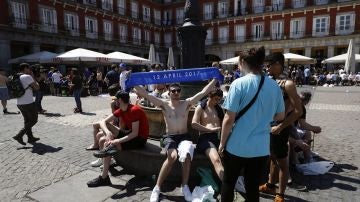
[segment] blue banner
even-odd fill
[[[215,78],[221,83],[223,83],[224,77],[220,72],[218,68],[212,67],[206,67],[202,68],[183,69],[166,71],[146,72],[132,73],[125,83],[127,88],[131,88],[131,87],[139,85],[156,84],[175,83],[182,82],[203,81]]]

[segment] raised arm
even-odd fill
[[[190,105],[194,105],[202,98],[207,95],[213,90],[214,90],[214,87],[217,81],[218,80],[214,79],[201,90],[203,91],[201,91],[192,97],[191,97],[187,99],[186,99],[189,103]]]
[[[158,107],[162,107],[164,105],[164,101],[163,101],[160,99],[152,95],[149,95],[145,89],[140,86],[136,86],[134,87],[136,91],[136,92],[138,95],[147,99],[156,106]]]

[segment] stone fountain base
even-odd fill
[[[137,175],[149,176],[154,175],[158,175],[161,167],[166,158],[166,155],[161,153],[162,149],[160,145],[159,141],[153,140],[148,140],[147,144],[145,148],[140,150],[133,150],[118,152],[114,157],[118,165],[119,165],[126,170]],[[213,167],[209,159],[205,155],[201,154],[195,154],[192,162],[190,176],[190,180],[199,178],[196,172],[196,167]],[[174,166],[167,179],[171,181],[181,181],[181,166],[180,162],[176,162]]]

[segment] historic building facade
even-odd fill
[[[183,25],[185,0],[37,0],[1,0],[0,5],[0,66],[9,67],[7,63],[8,59],[32,53],[45,50],[59,53],[79,47],[107,53],[114,51],[121,51],[147,58],[150,43],[155,44],[161,62],[166,64],[167,54],[167,48],[173,46],[175,55],[175,64],[179,65],[179,53],[176,31],[176,27]],[[297,53],[320,59],[346,52],[347,46],[350,39],[354,39],[355,52],[359,54],[360,40],[360,20],[355,18],[360,15],[360,0],[200,0],[201,21],[207,29],[206,49],[207,61],[221,60],[236,56],[239,50],[264,45],[268,53],[277,51]]]

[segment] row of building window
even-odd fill
[[[271,21],[270,34],[265,34],[264,28],[265,24],[261,22],[259,23],[253,23],[251,26],[251,33],[252,33],[250,37],[246,35],[246,25],[241,24],[234,26],[235,40],[237,42],[243,42],[250,39],[254,41],[269,40],[267,39],[275,40],[279,40],[286,39],[284,33],[284,21]],[[354,32],[355,24],[355,13],[351,12],[349,13],[341,13],[337,14],[336,18],[335,27],[335,35],[345,35],[350,34]],[[311,37],[320,37],[329,35],[330,20],[330,16],[315,16],[313,19],[312,33]],[[306,37],[306,28],[305,24],[306,20],[306,16],[302,18],[297,18],[291,19],[290,24],[290,32],[288,37],[292,39],[301,38]],[[223,26],[218,28],[218,43],[228,43],[229,33],[229,26]],[[207,31],[207,38],[206,42],[208,46],[213,43],[213,28],[209,28]]]
[[[284,32],[284,21],[272,21],[271,24],[270,35],[264,33],[264,23],[254,23],[251,25],[252,32],[251,39],[255,41],[263,40],[267,37],[269,37],[273,40],[285,39]],[[58,32],[57,17],[56,10],[46,7],[40,7],[40,15],[41,23],[38,28],[42,31],[54,33]],[[340,35],[350,34],[354,32],[355,20],[355,15],[354,11],[349,13],[337,13],[335,25],[336,25],[335,34]],[[27,28],[28,24],[25,4],[17,2],[12,2],[12,6],[13,26],[20,28]],[[330,20],[330,16],[315,16],[313,19],[312,36],[315,37],[325,36],[329,35]],[[134,44],[141,43],[142,30],[136,26],[131,29],[132,36],[128,37],[128,32],[127,25],[123,24],[119,24],[118,27],[119,28],[118,33],[120,42],[127,42],[128,38],[132,38]],[[72,36],[80,36],[79,27],[79,19],[77,14],[65,11],[64,16],[64,28],[69,31]],[[306,32],[305,27],[306,17],[301,18],[295,18],[290,20],[290,38],[300,38],[305,37]],[[85,18],[85,29],[86,37],[93,39],[98,39],[98,19],[87,16]],[[250,38],[246,34],[246,29],[245,25],[234,25],[235,41],[242,42]],[[113,24],[111,21],[103,20],[103,27],[104,39],[111,41],[113,38]],[[218,28],[218,39],[219,43],[228,43],[229,27],[227,26],[223,26]],[[164,34],[164,42],[166,46],[172,45],[172,33]],[[213,28],[207,29],[207,44],[211,44],[213,40]],[[149,30],[143,30],[144,42],[151,41],[150,32]],[[160,43],[160,33],[156,32],[154,34],[154,43]]]

